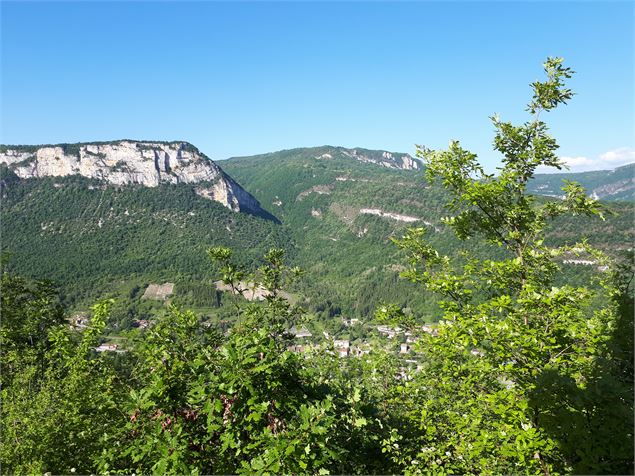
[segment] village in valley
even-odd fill
[[[348,318],[341,316],[333,320],[339,324],[339,328],[327,330],[318,329],[308,323],[303,325],[292,326],[288,331],[290,343],[287,349],[292,352],[308,356],[323,352],[343,358],[356,358],[369,354],[375,349],[382,349],[400,356],[405,364],[400,375],[405,378],[407,369],[419,369],[422,355],[421,348],[421,335],[428,335],[433,337],[438,334],[437,323],[420,325],[407,329],[375,322],[371,319],[367,321],[357,318]],[[138,335],[153,325],[152,319],[137,318],[132,321],[131,329],[111,335],[93,349],[97,352],[111,352],[122,353],[127,351],[126,341],[132,333]],[[175,283],[168,282],[161,284],[148,284],[140,298],[141,301],[154,308],[164,308],[171,303],[170,298],[175,293]],[[235,288],[217,281],[213,284],[218,292],[231,294],[236,299],[261,302],[269,295],[265,289],[252,283],[241,283]],[[90,312],[77,312],[69,320],[71,328],[80,331],[90,326]],[[228,333],[231,326],[227,321],[207,320],[208,325],[218,325],[224,333]],[[284,298],[292,302],[298,299],[290,293],[281,292]]]

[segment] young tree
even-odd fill
[[[22,289],[21,298],[16,300],[15,291],[25,284],[23,280],[5,275],[3,279],[3,317],[20,315],[26,319],[16,338],[14,321],[3,327],[3,362],[10,371],[2,374],[0,420],[2,424],[0,455],[4,472],[19,474],[45,473],[66,474],[73,472],[85,474],[94,470],[94,461],[101,451],[101,436],[108,432],[117,415],[115,397],[117,385],[115,374],[102,355],[96,355],[93,349],[102,333],[108,313],[108,302],[102,302],[94,306],[90,325],[77,342],[68,327],[59,323],[60,308],[51,304],[54,294],[48,286]],[[31,338],[34,334],[40,337],[36,340]],[[25,341],[23,332],[30,337]],[[25,346],[25,342],[36,350]]]
[[[485,173],[476,156],[453,140],[446,151],[434,151],[418,146],[418,155],[426,161],[428,179],[439,181],[452,194],[446,223],[467,246],[455,259],[441,255],[425,242],[425,228],[411,229],[397,244],[409,253],[410,269],[401,275],[444,297],[441,305],[444,315],[437,337],[422,336],[422,348],[428,360],[427,368],[410,383],[412,390],[412,424],[419,428],[418,436],[405,440],[396,429],[384,448],[411,473],[428,470],[465,473],[572,472],[612,473],[632,470],[632,417],[632,398],[624,394],[624,387],[602,370],[610,351],[610,338],[617,319],[616,290],[611,278],[615,265],[607,256],[583,242],[556,248],[545,243],[545,229],[550,222],[564,214],[601,217],[605,210],[576,183],[566,183],[562,200],[539,200],[527,193],[526,186],[538,166],[563,167],[556,154],[558,146],[540,116],[572,98],[573,94],[564,84],[573,73],[560,58],[548,58],[544,65],[547,81],[532,83],[533,96],[527,108],[531,119],[520,126],[492,117],[496,132],[493,148],[504,156],[498,177]],[[562,257],[584,254],[608,271],[597,274],[587,286],[577,287],[560,283]],[[481,259],[469,252],[469,241],[480,237],[496,248],[491,254],[497,258]],[[616,428],[623,440],[601,433],[601,428]]]

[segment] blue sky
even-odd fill
[[[520,122],[527,117],[524,108],[531,95],[529,82],[543,77],[541,65],[546,56],[563,56],[578,73],[569,83],[577,94],[569,105],[545,116],[561,146],[560,153],[579,170],[606,168],[635,160],[634,141],[633,42],[634,2],[320,2],[178,2],[14,2],[1,2],[2,51],[2,118],[0,143],[30,144],[122,139],[189,140],[213,159],[325,144],[372,148],[414,153],[414,143],[441,149],[451,139],[459,139],[492,169],[500,159],[491,149],[493,129],[488,116],[498,112],[502,118]]]

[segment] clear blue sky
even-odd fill
[[[2,49],[2,144],[30,144],[106,140],[124,138],[190,141],[215,160],[288,148],[328,144],[383,149],[413,153],[415,142],[436,148],[445,147],[449,139],[458,138],[492,168],[499,158],[491,151],[492,127],[487,116],[499,112],[503,119],[524,120],[530,82],[542,78],[541,62],[549,55],[563,56],[578,73],[570,84],[577,94],[569,106],[545,116],[561,146],[560,153],[588,168],[621,163],[633,154],[634,2],[412,2],[392,3],[138,2],[1,3]]]

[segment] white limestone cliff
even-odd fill
[[[155,187],[161,184],[174,184],[178,183],[201,184],[195,188],[198,194],[222,204],[233,211],[247,211],[258,213],[262,211],[259,202],[219,168],[220,167],[188,143],[182,142],[147,142],[122,140],[114,142],[75,144],[68,146],[58,145],[35,147],[3,146],[0,152],[0,163],[5,163],[19,178],[36,178],[48,176],[61,176],[78,175],[107,182],[114,185],[140,184],[149,187]]]
[[[375,164],[386,168],[406,170],[417,170],[421,169],[421,163],[408,154],[402,153],[394,153],[383,151],[379,157],[373,154],[374,151],[367,151],[355,149],[341,149],[343,154],[360,162]]]

